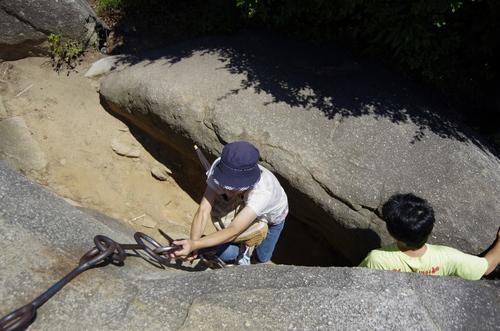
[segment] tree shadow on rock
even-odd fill
[[[482,149],[494,152],[490,147],[484,145],[478,135],[467,127],[452,119],[446,112],[442,100],[413,82],[409,81],[378,64],[361,59],[334,44],[315,46],[296,39],[285,38],[266,31],[252,30],[244,30],[231,37],[216,36],[191,40],[148,52],[122,57],[116,65],[132,65],[140,62],[144,65],[161,60],[167,65],[173,65],[196,54],[217,54],[221,64],[220,68],[234,74],[245,75],[239,87],[220,96],[219,100],[238,94],[245,90],[252,90],[255,94],[264,93],[270,95],[272,99],[269,103],[283,103],[290,106],[290,112],[319,110],[327,119],[369,116],[377,118],[385,118],[396,124],[414,123],[418,128],[414,134],[412,142],[420,141],[428,130],[442,137],[463,142],[472,142]]]

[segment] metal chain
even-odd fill
[[[28,327],[34,320],[38,308],[47,301],[63,287],[82,272],[87,270],[106,260],[118,262],[123,262],[127,256],[124,250],[145,250],[150,256],[161,264],[170,264],[170,258],[169,253],[178,250],[182,247],[176,246],[162,246],[152,238],[141,232],[136,232],[134,235],[137,244],[120,244],[105,236],[101,235],[97,235],[94,239],[95,247],[81,257],[80,261],[80,265],[74,269],[67,275],[32,302],[14,311],[0,319],[0,331],[13,331],[22,330]],[[227,264],[215,254],[215,247],[211,247],[198,251],[198,257],[202,265],[207,268],[216,269],[234,266],[234,264]],[[210,164],[206,159],[201,151],[195,146],[196,152],[206,171],[210,168]],[[156,248],[152,249],[144,243],[143,238]],[[167,236],[161,231],[162,235]]]
[[[81,257],[80,261],[80,265],[73,270],[45,292],[33,301],[22,307],[14,311],[0,319],[0,331],[12,331],[23,330],[33,322],[37,309],[53,296],[64,286],[81,273],[89,269],[106,260],[113,262],[123,262],[127,256],[124,250],[144,250],[154,259],[162,264],[169,264],[170,260],[169,253],[182,248],[179,246],[162,246],[152,238],[141,232],[136,232],[134,235],[137,244],[119,244],[106,236],[98,235],[94,238],[95,247]],[[214,263],[200,255],[200,259],[208,261],[203,263],[209,267],[215,267]],[[144,240],[148,242],[156,248],[152,249],[142,241]],[[225,267],[224,264],[219,267]]]

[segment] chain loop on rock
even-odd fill
[[[13,331],[22,330],[29,326],[33,321],[38,308],[48,300],[64,286],[77,276],[84,271],[89,269],[106,260],[111,260],[111,262],[123,262],[127,257],[125,249],[136,250],[145,250],[149,255],[162,264],[167,264],[170,262],[169,253],[181,248],[177,246],[162,246],[152,238],[141,232],[136,232],[134,235],[137,244],[119,244],[113,240],[103,235],[98,235],[94,237],[95,247],[82,256],[79,266],[74,269],[67,275],[40,296],[30,303],[14,311],[0,319],[0,331]],[[154,246],[154,250],[145,245],[142,239],[144,239]],[[168,258],[164,258],[165,254]]]

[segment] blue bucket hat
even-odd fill
[[[258,149],[252,144],[248,142],[242,141],[227,144],[223,149],[220,161],[215,165],[212,177],[215,183],[225,189],[235,191],[244,191],[253,187],[260,179],[260,170],[258,164],[260,154]]]

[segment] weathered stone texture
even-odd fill
[[[344,330],[348,329],[373,330],[497,330],[500,323],[500,283],[496,281],[468,281],[454,277],[442,277],[357,268],[327,268],[278,265],[255,265],[197,272],[187,264],[183,265],[172,264],[163,268],[154,263],[147,255],[130,254],[121,266],[111,264],[85,271],[70,282],[40,307],[30,329],[39,330],[146,330]],[[35,299],[76,267],[80,257],[94,246],[93,239],[96,235],[104,235],[123,244],[134,243],[132,230],[113,219],[94,213],[84,213],[30,181],[6,165],[0,162],[0,286],[0,318]]]

